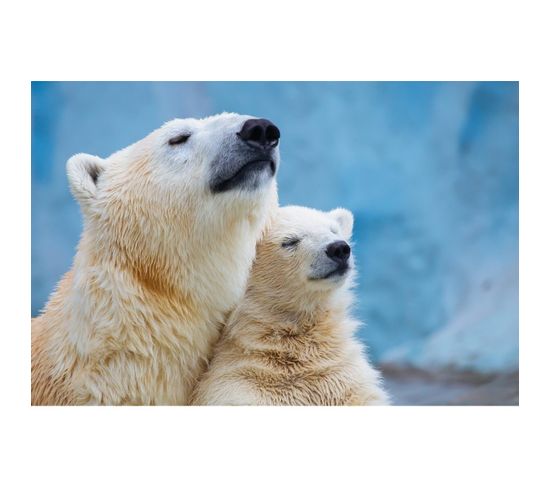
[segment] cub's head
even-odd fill
[[[67,166],[70,187],[82,209],[85,221],[85,235],[95,240],[89,247],[101,255],[101,247],[110,256],[115,254],[141,273],[157,274],[157,280],[170,277],[166,273],[178,273],[185,280],[187,271],[196,270],[195,276],[204,275],[204,283],[225,279],[220,270],[228,267],[227,274],[235,273],[240,280],[247,270],[254,253],[255,243],[262,229],[269,210],[277,201],[275,178],[279,163],[279,129],[269,120],[248,116],[225,113],[203,119],[177,119],[167,123],[141,140],[105,159],[85,154],[78,154],[69,159]],[[220,255],[230,261],[213,263]],[[235,248],[239,249],[239,260],[235,256]],[[212,262],[213,272],[208,269],[208,262]]]
[[[306,302],[316,303],[316,298],[323,298],[346,283],[353,270],[353,259],[350,243],[353,225],[353,215],[347,210],[340,208],[327,212],[296,206],[288,206],[279,208],[265,236],[258,245],[256,259],[252,273],[251,285],[271,296],[274,300],[289,303]]]

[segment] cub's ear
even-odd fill
[[[353,228],[353,224],[354,220],[353,215],[349,210],[342,208],[336,208],[329,213],[339,224],[347,240],[351,237]]]
[[[95,198],[97,193],[97,182],[99,177],[104,170],[105,166],[104,160],[96,156],[81,153],[73,156],[68,160],[66,165],[68,178],[71,191],[74,196],[81,206],[83,210],[87,210]]]

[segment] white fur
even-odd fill
[[[97,178],[104,170],[104,161],[99,157],[81,153],[72,156],[68,161],[66,166],[69,184],[72,194],[80,204],[83,211],[86,212],[88,208],[92,203],[96,197],[97,193],[97,187],[94,181],[94,174]]]
[[[217,337],[220,323],[242,296],[259,237],[270,209],[277,205],[276,185],[273,178],[255,190],[234,190],[213,195],[208,186],[210,164],[228,138],[233,137],[249,116],[224,114],[203,119],[179,119],[169,122],[140,141],[104,159],[79,153],[68,161],[67,169],[71,190],[83,209],[84,229],[72,270],[60,284],[42,315],[33,321],[33,403],[114,404],[185,404],[197,377],[204,368]],[[171,146],[166,141],[185,130],[192,134],[186,144]]]
[[[352,274],[319,280],[311,280],[311,273],[321,266],[329,267],[326,247],[334,241],[347,240],[351,237],[354,216],[348,211],[340,208],[327,213],[307,208],[290,206],[278,209],[257,249],[257,253],[245,296],[231,316],[209,367],[194,394],[194,404],[218,405],[382,405],[388,402],[387,395],[381,387],[379,374],[368,362],[363,346],[354,336],[358,323],[350,314]],[[291,247],[283,246],[289,237],[299,238],[299,244]]]

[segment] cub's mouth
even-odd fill
[[[232,175],[224,179],[219,180],[213,183],[211,188],[214,193],[218,193],[230,190],[231,189],[244,186],[253,188],[257,187],[260,183],[263,173],[267,173],[269,177],[274,177],[276,170],[276,165],[273,159],[255,159],[246,163],[242,166]]]

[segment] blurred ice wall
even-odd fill
[[[269,118],[281,128],[282,163],[279,176],[280,203],[305,205],[327,210],[340,205],[355,213],[354,248],[359,268],[357,315],[366,323],[360,332],[374,360],[423,367],[447,367],[483,371],[510,370],[518,367],[518,84],[514,82],[360,83],[276,82],[110,83],[32,83],[32,315],[37,315],[62,274],[69,269],[81,229],[80,211],[70,195],[65,174],[65,162],[73,153],[84,152],[105,156],[137,140],[167,120],[177,117],[202,117],[227,110]]]

